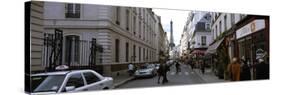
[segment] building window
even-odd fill
[[[222,22],[220,20],[219,25],[219,34],[220,32],[219,36],[223,31],[222,30]]]
[[[80,62],[79,61],[79,38],[80,40],[79,36],[75,35],[67,35],[69,36],[65,36],[65,62],[69,64],[76,63]]]
[[[208,32],[210,29],[210,24],[208,23],[206,23],[206,27],[205,27]]]
[[[215,13],[215,19],[219,18],[218,17],[218,13]]]
[[[213,39],[215,39],[217,34],[216,33],[214,28],[212,32],[213,34],[214,32],[213,37]]]
[[[133,57],[132,61],[135,61],[136,55],[136,47],[137,46],[133,45],[133,56],[131,57]]]
[[[240,20],[244,19],[243,18],[243,14],[240,14]]]
[[[119,46],[120,42],[119,39],[116,39],[115,42],[115,62],[119,62]]]
[[[201,40],[202,46],[205,46],[206,44],[206,36],[201,36]]]
[[[145,21],[144,17],[145,19],[145,8],[142,8],[143,10],[142,16],[143,15],[142,17]]]
[[[133,20],[133,34],[136,35],[136,17],[134,15]]]
[[[120,25],[120,7],[116,7],[116,24]]]
[[[216,37],[218,37],[219,33],[219,31],[217,25],[215,27]]]
[[[146,41],[149,42],[150,37],[150,33],[149,28],[147,25],[146,34],[146,38],[147,36]]]
[[[233,14],[231,14],[231,25],[234,25],[235,23],[235,15]]]
[[[139,34],[139,38],[141,38],[141,21],[139,21],[139,25],[138,29],[139,27],[139,33],[138,31]]]
[[[130,15],[129,14],[129,10],[126,10],[126,30],[129,30],[129,23],[130,25],[129,21],[130,23],[129,19]]]
[[[227,15],[225,15],[224,18],[224,31],[228,30],[227,29]]]
[[[68,18],[80,18],[80,4],[66,4],[65,9],[66,10],[65,13],[65,17]]]
[[[143,40],[145,40],[145,32],[146,28],[144,22],[143,25],[143,32],[142,30],[143,34]]]
[[[145,48],[143,48],[143,61],[145,61]]]
[[[141,61],[141,47],[139,47],[139,61]]]
[[[141,8],[136,9],[138,10],[138,15],[142,16],[141,15]]]
[[[129,43],[127,41],[126,44],[125,48],[126,48],[125,52],[126,56],[125,57],[125,61],[128,62],[129,60]]]
[[[149,53],[148,48],[147,50],[146,57],[146,61],[148,61]]]

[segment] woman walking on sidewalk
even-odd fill
[[[228,72],[230,72],[230,75],[231,81],[239,81],[240,79],[240,64],[238,60],[236,59],[238,58],[233,58],[231,63],[229,64],[227,68]]]

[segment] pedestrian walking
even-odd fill
[[[201,60],[199,62],[200,64],[200,68],[203,75],[205,72],[205,63]]]
[[[159,69],[157,71],[158,77],[158,81],[157,82],[159,85],[161,77],[164,78],[164,73],[163,75],[164,69],[164,63],[160,63]],[[163,80],[163,79],[162,78],[162,80]]]
[[[129,62],[128,69],[129,76],[132,76],[134,73],[134,66],[131,62],[130,64]]]
[[[179,62],[176,62],[175,66],[176,68],[176,73],[177,73],[181,71]]]
[[[243,56],[241,59],[241,67],[240,80],[242,81],[247,80],[251,80],[251,74],[249,64],[248,65],[248,60]]]
[[[231,81],[239,81],[240,79],[240,64],[238,60],[236,59],[238,58],[233,58],[231,63],[227,66],[227,70],[230,74],[230,77]]]
[[[263,59],[258,59],[258,64],[256,66],[256,79],[258,80],[265,79],[269,79],[269,64],[266,64]]]
[[[194,63],[196,63],[192,60],[191,59],[190,64],[192,71],[194,68]]]
[[[170,71],[170,66],[168,64],[164,64],[163,68],[164,66],[163,78],[164,76],[163,80],[162,84],[163,82],[163,84],[168,82],[167,76],[167,72]]]
[[[169,66],[168,65],[164,63],[160,63],[159,69],[157,70],[158,76],[158,80],[157,82],[159,85],[161,77],[162,77],[162,84],[163,84],[167,82],[168,82],[167,75],[168,70],[169,72]]]

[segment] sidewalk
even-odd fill
[[[215,75],[212,71],[211,69],[207,69],[206,67],[205,72],[203,75],[200,69],[194,69],[194,72],[198,75],[207,83],[224,82],[229,82],[227,80],[221,79],[220,79],[216,76]]]
[[[134,79],[134,77],[133,76],[129,76],[129,73],[128,75],[127,70],[123,71],[119,71],[119,75],[117,75],[117,72],[112,74],[112,76],[111,76],[113,79],[113,88],[116,88],[122,85],[123,84],[124,84],[129,81]]]

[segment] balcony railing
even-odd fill
[[[65,13],[65,17],[68,18],[80,18],[80,13],[79,12],[77,13]]]

